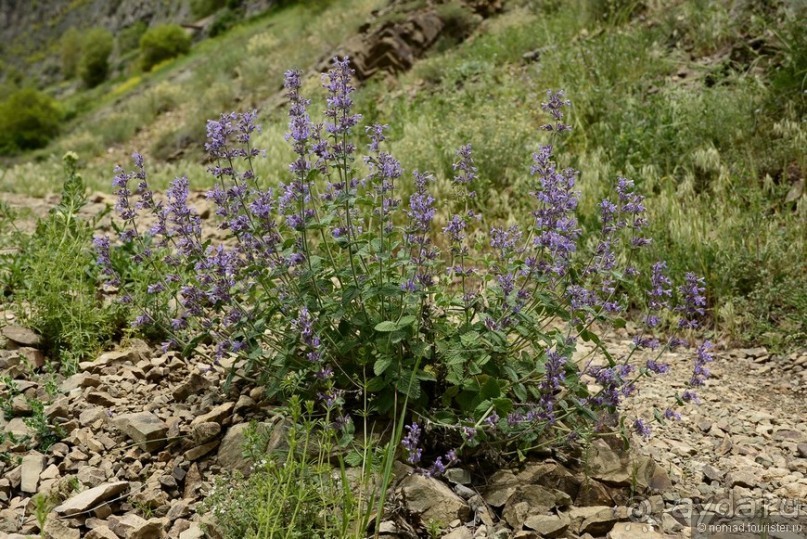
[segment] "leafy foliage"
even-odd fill
[[[404,172],[398,161],[383,149],[385,126],[370,125],[367,155],[358,160],[353,132],[361,117],[352,112],[352,72],[346,59],[338,60],[323,81],[328,93],[324,123],[311,123],[298,72],[288,71],[285,83],[290,104],[288,139],[295,153],[290,180],[276,191],[261,187],[252,164],[261,153],[251,146],[255,113],[229,114],[208,123],[208,149],[217,186],[208,193],[231,243],[204,241],[199,217],[188,204],[188,179],[177,178],[159,203],[149,188],[143,157],[135,153],[133,172],[118,169],[115,181],[123,247],[114,249],[108,237],[95,239],[104,272],[140,312],[133,326],[167,337],[166,345],[192,353],[202,343],[214,344],[216,357],[237,356],[247,372],[256,372],[269,395],[284,403],[292,396],[319,401],[324,409],[350,415],[359,409],[376,418],[401,418],[407,409],[451,431],[457,444],[472,448],[483,440],[524,449],[543,444],[564,443],[562,432],[584,432],[607,422],[622,398],[632,392],[634,377],[667,370],[657,359],[640,370],[633,363],[645,350],[657,355],[683,341],[663,337],[661,313],[669,311],[672,286],[663,263],[654,265],[651,310],[635,340],[635,351],[623,358],[610,355],[593,328],[623,325],[627,299],[616,293],[617,286],[628,291],[639,270],[613,253],[623,243],[632,253],[647,245],[643,198],[626,178],[618,179],[613,199],[602,200],[597,249],[578,249],[576,171],[557,166],[551,144],[543,144],[533,157],[530,190],[534,206],[528,228],[495,224],[483,232],[472,204],[477,173],[470,145],[459,148],[454,166],[453,194],[442,201],[451,216],[435,237],[436,200],[429,191],[433,176],[414,171],[416,187],[405,208],[395,190]],[[694,329],[705,310],[702,281],[687,273],[675,312],[680,329]],[[544,128],[554,139],[570,129],[563,121],[563,94],[550,92],[542,106],[552,119]],[[579,341],[593,342],[607,360],[606,365],[572,361]],[[603,389],[590,394],[581,376],[594,376]],[[155,223],[145,231],[138,223],[141,212],[151,215]],[[693,375],[693,385],[702,385],[701,375]]]
[[[191,46],[191,40],[187,33],[177,24],[166,24],[153,27],[146,31],[142,36],[140,40],[141,66],[144,71],[149,71],[156,65],[164,61],[187,53]]]
[[[61,202],[43,219],[39,220],[35,233],[25,242],[21,259],[23,282],[13,292],[18,317],[43,336],[46,348],[52,357],[61,359],[63,366],[69,371],[115,335],[120,325],[123,309],[117,304],[103,305],[97,295],[98,273],[94,260],[91,242],[95,220],[84,220],[78,213],[86,203],[85,185],[76,169],[77,155],[68,153],[65,157],[65,178]]]
[[[8,154],[23,150],[28,150],[43,147],[58,133],[62,114],[61,110],[56,101],[47,95],[32,88],[26,88],[13,92],[5,101],[0,103],[0,154]]]
[[[80,32],[74,28],[69,28],[62,36],[60,40],[60,54],[62,75],[67,79],[71,79],[76,76],[80,59],[81,59],[82,39]]]
[[[82,49],[82,54],[78,69],[79,76],[87,87],[92,88],[100,84],[107,78],[109,71],[109,57],[112,52],[114,43],[112,33],[103,28],[93,28],[85,34]]]

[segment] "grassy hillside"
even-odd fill
[[[801,25],[806,13],[794,2],[580,0],[576,2],[510,0],[503,14],[485,21],[472,38],[458,45],[445,39],[407,75],[373,79],[360,90],[358,102],[365,121],[391,124],[391,149],[407,169],[433,169],[441,179],[437,190],[447,196],[454,151],[462,143],[472,142],[485,191],[479,199],[487,221],[530,219],[523,206],[531,153],[539,143],[540,103],[547,88],[563,88],[573,103],[572,120],[575,128],[559,153],[581,172],[581,222],[593,224],[596,204],[621,174],[634,180],[647,197],[654,245],[641,256],[667,260],[675,273],[691,270],[706,276],[715,330],[740,342],[792,347],[807,341],[807,199],[804,186],[807,169],[807,93],[807,39]],[[291,153],[282,137],[287,127],[279,93],[283,72],[292,66],[310,71],[362,26],[384,0],[335,0],[326,4],[302,3],[273,12],[196,45],[188,56],[62,99],[66,119],[61,136],[43,150],[17,158],[0,172],[0,190],[40,196],[58,190],[62,153],[71,149],[81,156],[84,177],[93,189],[109,191],[113,167],[136,149],[145,154],[154,185],[165,186],[172,177],[186,173],[195,189],[207,188],[212,181],[200,160],[206,120],[226,111],[259,108],[264,129],[257,143],[268,151],[256,170],[269,183],[285,177]],[[318,76],[313,71],[306,85],[309,95],[319,86]]]

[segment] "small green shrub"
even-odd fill
[[[110,31],[103,28],[94,28],[87,33],[84,40],[82,57],[78,67],[79,75],[86,86],[92,88],[100,84],[107,78],[109,70],[109,57],[113,49],[113,37]]]
[[[58,134],[62,112],[56,101],[47,95],[32,88],[25,88],[12,93],[8,99],[0,104],[0,154],[10,154],[22,150],[34,149],[43,147],[54,137]]]
[[[256,463],[254,473],[248,478],[219,479],[203,504],[202,510],[213,515],[225,539],[253,537],[344,539],[366,537],[366,529],[379,501],[376,480],[381,462],[379,446],[372,451],[368,446],[349,452],[339,447],[338,434],[327,418],[314,419],[316,404],[310,401],[303,403],[293,396],[288,404],[290,425],[286,448],[265,454],[266,440],[257,427],[250,429],[244,452],[250,454]],[[332,451],[339,455],[336,467],[331,464]],[[346,460],[355,463],[356,467],[349,469]]]
[[[118,51],[122,54],[134,50],[138,48],[142,37],[148,29],[148,25],[142,21],[138,21],[131,25],[121,30],[117,38]]]
[[[86,203],[85,185],[76,168],[77,154],[69,153],[64,156],[66,178],[64,184],[61,202],[48,215],[37,223],[36,231],[24,245],[24,281],[19,289],[14,291],[15,306],[17,317],[41,334],[50,357],[60,359],[64,368],[69,371],[81,360],[87,358],[112,337],[120,327],[122,308],[119,304],[103,305],[97,293],[98,273],[92,250],[92,236],[96,221],[82,219],[78,213]]]
[[[60,51],[61,67],[62,73],[65,79],[71,79],[76,76],[80,59],[81,59],[82,39],[79,31],[75,28],[69,28],[62,36],[60,42]]]
[[[178,25],[168,24],[154,27],[145,32],[140,39],[141,66],[144,71],[149,71],[156,65],[164,61],[187,53],[191,46],[191,40],[187,33]]]

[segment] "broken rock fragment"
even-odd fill
[[[168,425],[151,412],[139,412],[135,413],[122,415],[113,420],[113,424],[120,430],[134,441],[144,451],[151,452],[161,448],[166,445],[167,440],[165,440],[168,430]]]
[[[77,515],[90,510],[122,493],[128,486],[128,482],[124,481],[119,481],[100,485],[97,487],[84,491],[72,497],[54,509],[56,513],[62,516],[68,516]]]

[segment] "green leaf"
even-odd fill
[[[352,450],[344,457],[345,463],[352,467],[358,467],[363,461],[363,455],[359,452],[355,450]]]
[[[375,330],[379,332],[389,332],[396,331],[411,325],[416,319],[414,315],[406,315],[396,322],[397,321],[384,321],[379,323],[375,326]]]
[[[460,336],[460,340],[463,346],[468,347],[474,347],[477,343],[479,339],[480,335],[476,331],[471,331]]]
[[[372,378],[367,382],[366,391],[371,392],[377,392],[387,386],[387,384],[383,378],[377,376],[377,377]]]
[[[516,396],[521,402],[526,402],[528,395],[524,384],[518,383],[513,386],[513,392]]]
[[[392,332],[398,329],[396,322],[392,321],[384,321],[377,324],[374,329],[379,332]]]
[[[481,390],[480,394],[483,399],[487,399],[499,397],[501,395],[501,391],[497,380],[491,377],[487,381]]]
[[[495,398],[492,402],[497,413],[501,416],[505,416],[510,413],[513,409],[513,401],[508,398]]]
[[[391,357],[380,357],[375,363],[373,369],[375,375],[378,376],[382,375],[388,368],[392,365],[393,361]]]

